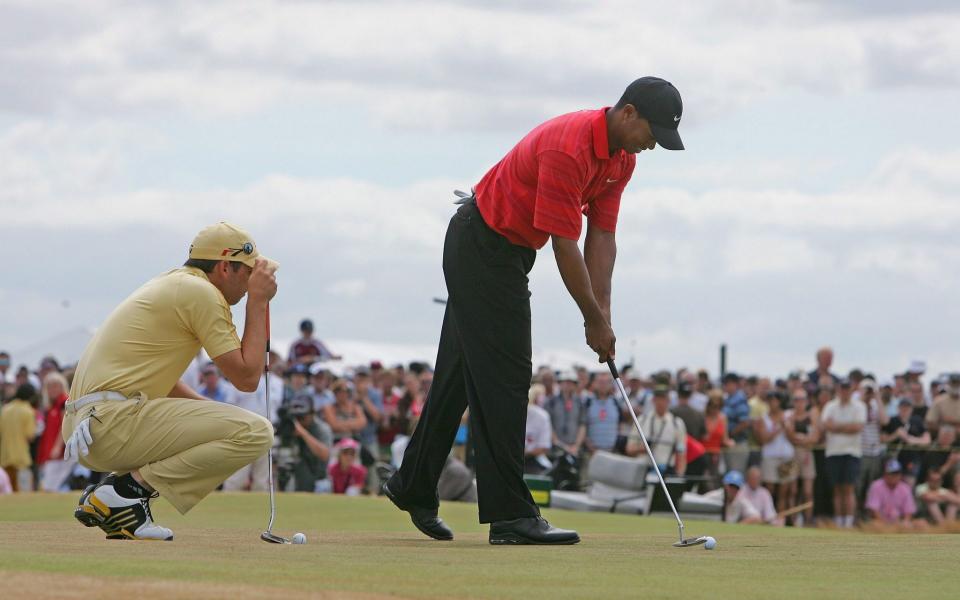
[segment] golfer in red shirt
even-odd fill
[[[682,99],[673,84],[651,76],[631,82],[615,107],[576,112],[556,117],[535,128],[480,180],[471,196],[464,194],[447,230],[442,261],[448,294],[433,382],[419,421],[397,473],[384,484],[384,493],[400,508],[408,512],[419,530],[434,539],[452,540],[453,534],[438,516],[437,484],[465,409],[470,407],[470,429],[475,448],[480,523],[490,523],[490,544],[574,544],[580,539],[576,532],[553,527],[542,518],[523,480],[523,468],[527,395],[532,375],[530,294],[527,277],[538,250],[550,239],[563,281],[583,314],[586,342],[603,363],[615,354],[615,337],[610,318],[611,279],[616,252],[615,231],[621,195],[632,174],[637,153],[659,146],[677,151],[684,148],[677,129],[682,116]],[[584,214],[588,223],[583,254],[578,246]]]

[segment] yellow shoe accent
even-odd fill
[[[95,495],[91,494],[88,498],[89,501],[100,514],[104,518],[108,518],[111,514],[111,509],[104,503],[98,499]]]

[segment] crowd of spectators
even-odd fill
[[[960,373],[941,376],[924,385],[925,367],[919,360],[886,381],[855,368],[843,377],[832,372],[833,352],[825,347],[816,353],[817,367],[809,372],[797,370],[780,379],[724,373],[717,381],[705,370],[662,371],[647,375],[629,364],[621,369],[630,402],[639,417],[656,462],[666,474],[686,478],[691,491],[722,496],[726,521],[804,526],[828,523],[845,529],[866,521],[912,526],[956,521],[960,507],[960,441]],[[286,356],[272,352],[269,372],[255,392],[239,392],[200,354],[182,379],[210,400],[230,403],[267,417],[276,425],[276,484],[280,490],[340,494],[377,494],[380,481],[399,465],[403,449],[418,420],[432,380],[432,370],[424,362],[387,367],[377,362],[349,368],[313,335],[313,324],[307,319]],[[581,489],[590,485],[588,459],[599,450],[647,460],[646,451],[625,405],[619,399],[609,371],[578,366],[561,370],[542,365],[533,374],[528,406],[525,472],[550,476],[558,488]],[[97,477],[77,464],[64,462],[60,426],[72,371],[48,357],[34,371],[24,365],[13,371],[10,354],[0,351],[0,492],[35,489],[53,491],[72,490]],[[457,490],[450,498],[471,498],[469,415],[464,415],[440,490]],[[265,490],[268,484],[266,455],[224,481],[224,491]]]

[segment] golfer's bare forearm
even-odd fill
[[[576,241],[554,235],[552,236],[555,258],[563,281],[568,291],[578,306],[586,322],[591,323],[602,319],[606,322],[606,316],[595,295],[589,273]]]
[[[589,224],[584,246],[583,258],[591,283],[595,299],[609,322],[611,322],[610,310],[613,270],[617,251],[615,234]]]
[[[259,383],[260,377],[264,369],[264,365],[267,339],[266,324],[267,301],[249,296],[246,305],[246,311],[244,333],[241,343],[241,348],[243,360],[246,389],[241,390],[248,392],[254,391]]]

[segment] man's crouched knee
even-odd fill
[[[258,415],[251,415],[251,423],[249,435],[249,444],[258,448],[257,456],[261,456],[267,452],[273,446],[274,438],[274,428],[271,422],[267,419]]]

